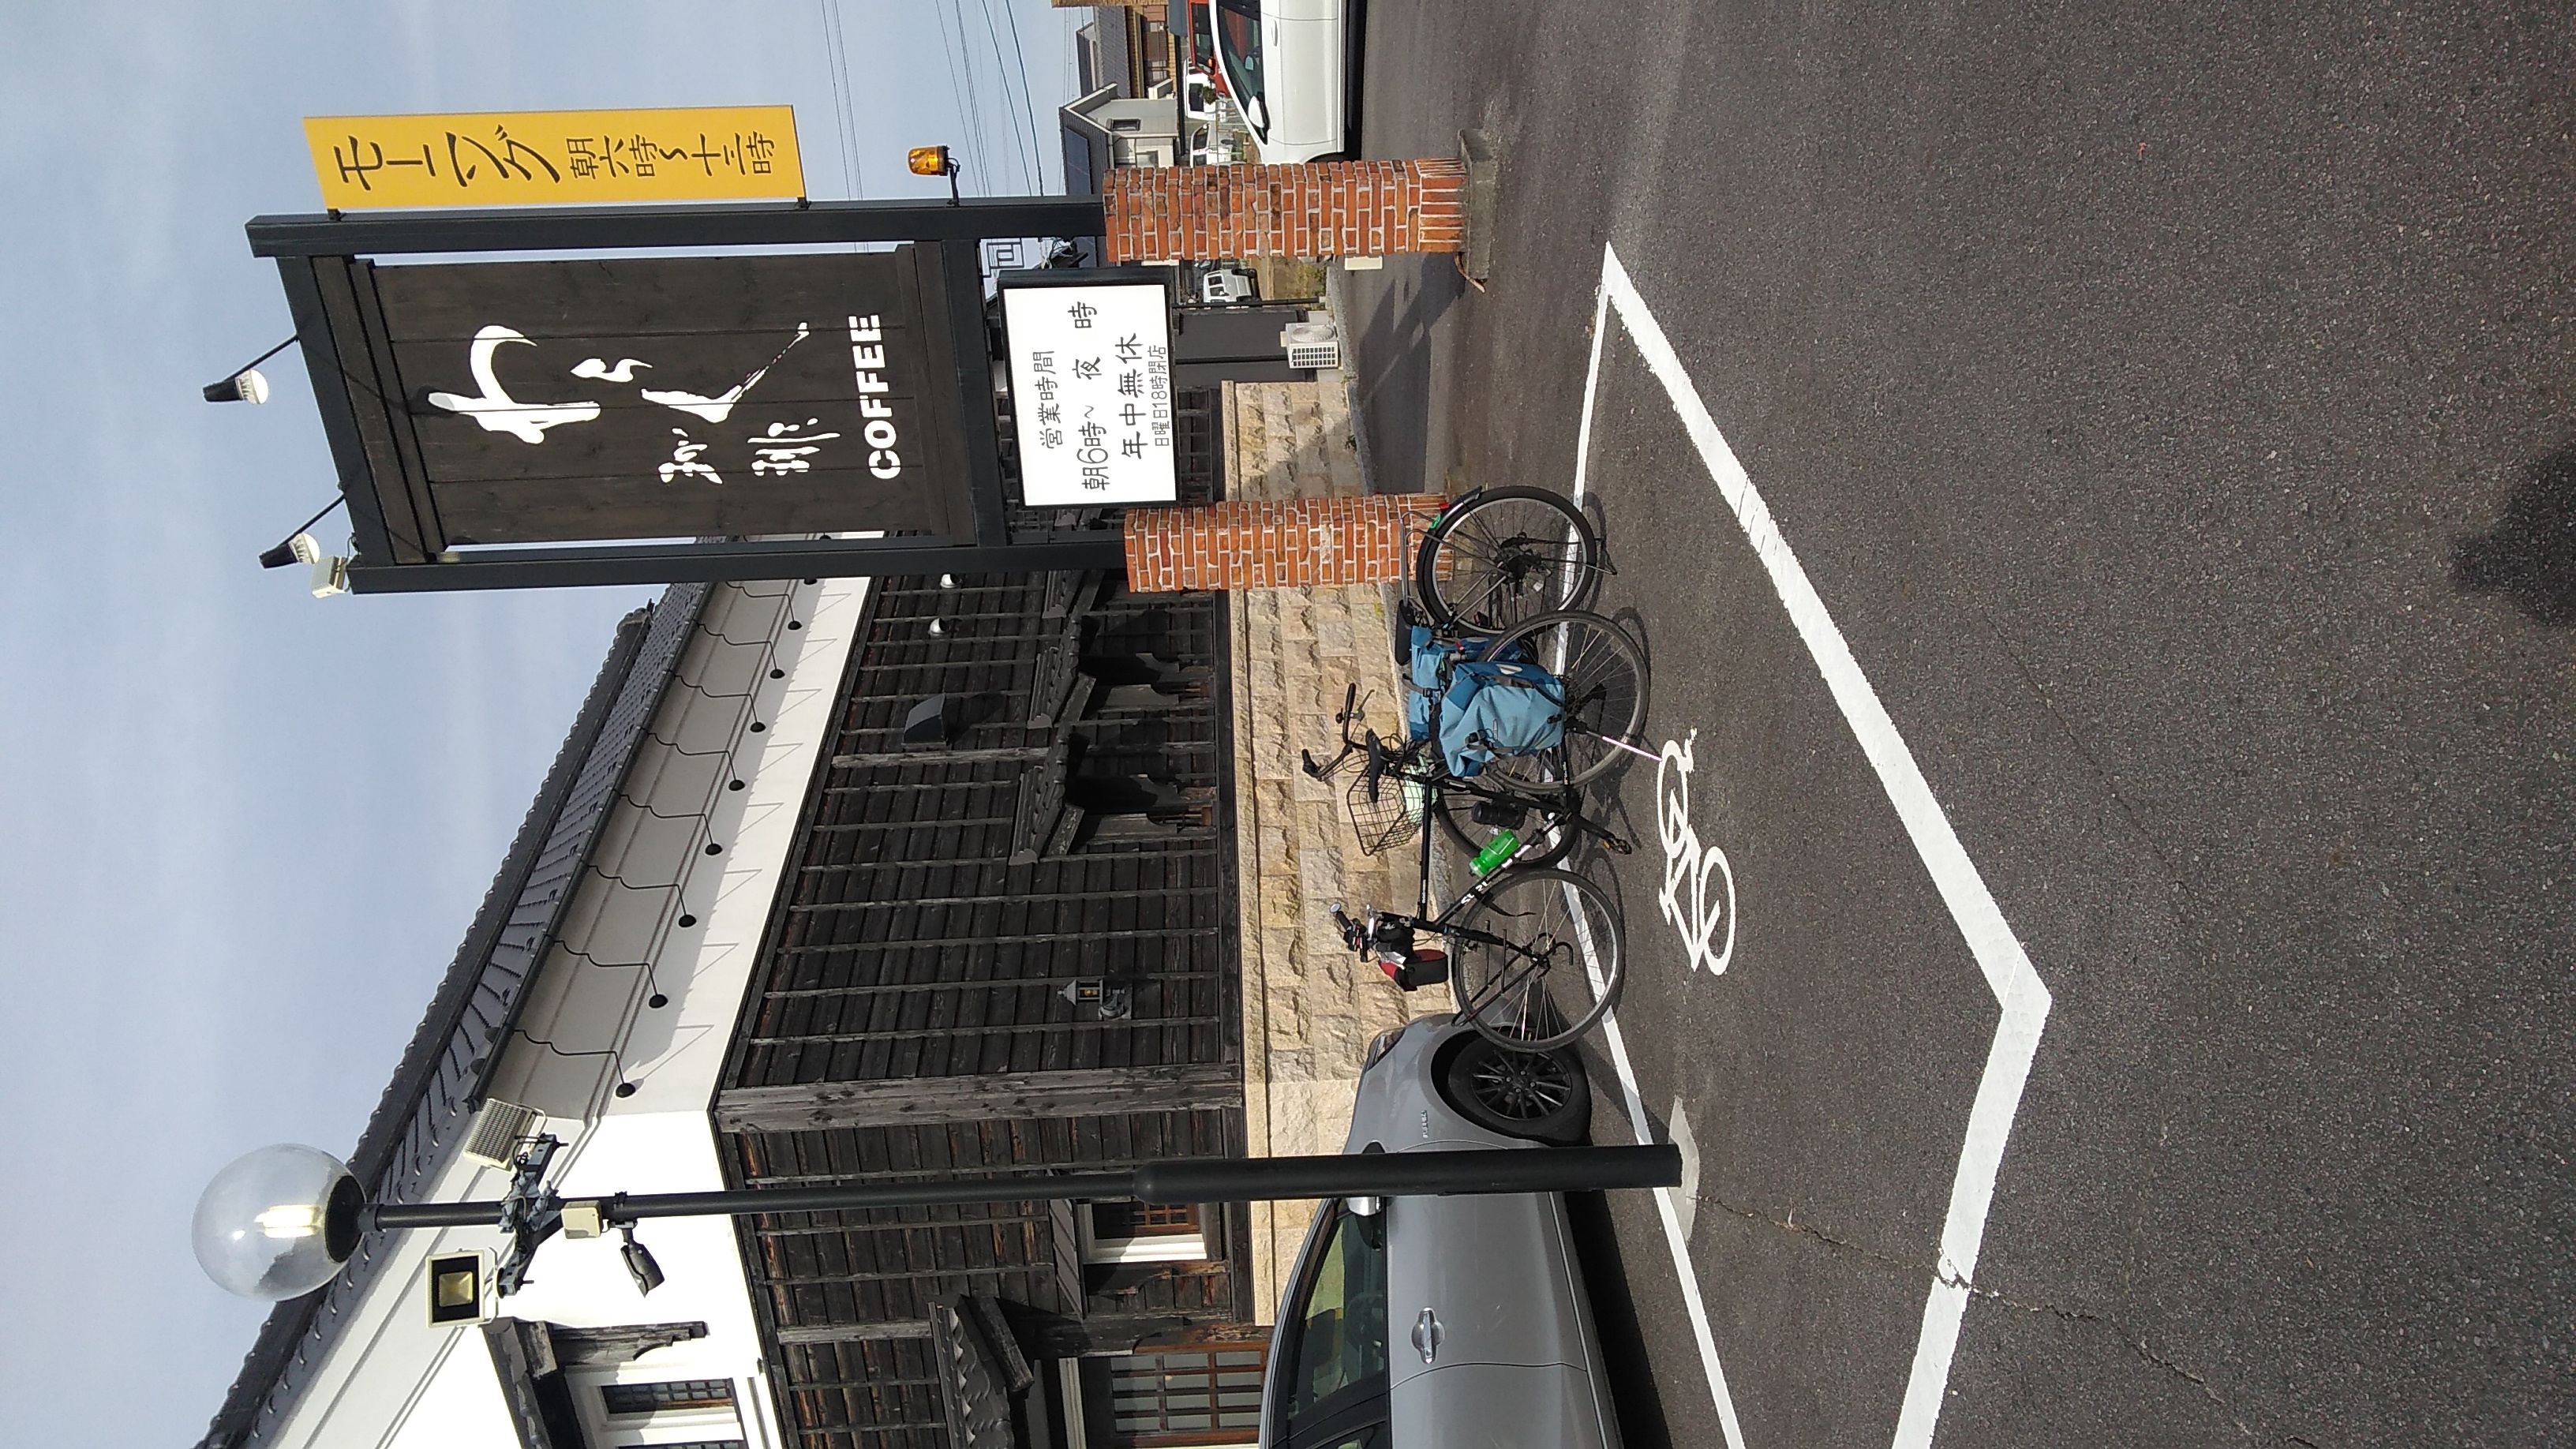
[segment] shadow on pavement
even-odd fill
[[[2486,534],[2459,540],[2452,553],[2451,578],[2454,587],[2466,592],[2504,594],[2527,617],[2550,626],[2576,623],[2576,442],[2557,449],[2531,466],[2496,525]]]
[[[1466,285],[1449,256],[1390,256],[1379,272],[1345,274],[1346,293],[1355,315],[1346,325],[1357,373],[1354,399],[1373,464],[1372,490],[1381,493],[1429,492],[1439,485],[1431,455],[1431,329],[1465,290]]]
[[[1671,1439],[1606,1195],[1597,1191],[1567,1195],[1568,1219],[1583,1278],[1589,1292],[1613,1405],[1625,1449],[1669,1449]]]

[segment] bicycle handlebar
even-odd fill
[[[1341,750],[1330,762],[1317,763],[1310,751],[1300,749],[1302,769],[1309,777],[1320,781],[1326,779],[1352,754],[1367,751],[1372,761],[1377,758],[1378,746],[1373,732],[1362,731],[1366,739],[1354,739],[1351,726],[1363,717],[1359,705],[1358,686],[1355,682],[1347,685],[1344,704],[1334,717],[1340,733]]]
[[[1365,936],[1363,931],[1346,913],[1342,902],[1336,900],[1331,907],[1331,915],[1340,931],[1346,947],[1353,950],[1365,950]]]

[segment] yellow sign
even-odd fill
[[[304,124],[326,207],[333,209],[615,203],[802,197],[805,192],[791,106],[307,118]]]

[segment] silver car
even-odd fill
[[[1299,1255],[1274,1333],[1265,1385],[1260,1443],[1275,1449],[1430,1449],[1447,1445],[1615,1446],[1620,1442],[1560,1195],[1348,1199],[1324,1205]],[[1589,1087],[1573,1055],[1504,1052],[1465,1024],[1444,1016],[1421,1018],[1373,1042],[1360,1081],[1347,1153],[1404,1152],[1569,1144],[1583,1139],[1590,1110]]]

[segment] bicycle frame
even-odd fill
[[[1518,953],[1527,952],[1519,943],[1455,923],[1511,874],[1511,865],[1535,843],[1524,840],[1505,860],[1468,885],[1434,917],[1430,915],[1432,891],[1431,859],[1433,832],[1421,828],[1417,862],[1420,882],[1415,914],[1405,915],[1368,908],[1361,921],[1352,921],[1338,901],[1331,910],[1347,944],[1364,955],[1376,948],[1396,944],[1387,937],[1401,934],[1408,957],[1412,950],[1410,937],[1426,931],[1449,941],[1496,947]],[[1487,983],[1487,994],[1500,996],[1526,979],[1532,964],[1524,963],[1521,969]],[[1469,786],[1468,782],[1442,779],[1433,788],[1466,787],[1487,799],[1520,798],[1505,793]],[[1462,1021],[1482,1009],[1482,1002],[1460,999],[1457,1014]],[[1596,830],[1588,821],[1574,820]]]
[[[1561,941],[1544,948],[1461,925],[1460,921],[1518,871],[1514,868],[1549,836],[1512,834],[1511,854],[1492,864],[1434,915],[1431,815],[1442,809],[1444,797],[1462,796],[1540,814],[1551,832],[1573,831],[1595,837],[1616,853],[1628,853],[1634,845],[1584,814],[1580,787],[1558,786],[1552,797],[1517,781],[1494,783],[1449,774],[1437,750],[1438,700],[1433,700],[1431,736],[1391,745],[1360,724],[1357,683],[1353,683],[1336,718],[1342,749],[1328,762],[1317,762],[1310,751],[1300,751],[1305,772],[1319,782],[1336,774],[1353,755],[1363,755],[1369,802],[1376,806],[1382,789],[1398,790],[1396,808],[1410,815],[1409,793],[1417,784],[1425,791],[1412,826],[1420,838],[1417,849],[1418,889],[1414,913],[1407,915],[1367,908],[1361,921],[1352,921],[1339,901],[1331,909],[1346,945],[1365,960],[1373,959],[1404,991],[1446,980],[1452,985],[1459,1020],[1474,1020],[1549,969],[1551,959],[1568,945]],[[1493,948],[1505,957],[1472,998],[1463,995],[1464,979],[1452,978],[1446,953],[1420,954],[1414,943],[1421,932],[1431,932],[1448,944]],[[1360,825],[1357,795],[1352,796],[1353,822],[1368,849],[1371,827]],[[1566,764],[1560,755],[1555,768],[1561,778]]]
[[[1421,774],[1411,773],[1411,766],[1434,748],[1426,741],[1409,741],[1392,749],[1371,730],[1354,740],[1350,727],[1361,718],[1356,684],[1347,685],[1344,707],[1333,717],[1340,729],[1342,749],[1329,761],[1318,763],[1310,751],[1300,751],[1305,773],[1318,782],[1329,778],[1354,754],[1366,755],[1365,769],[1375,778],[1395,781],[1397,789],[1416,782],[1426,789],[1425,814],[1434,809],[1440,795],[1468,795],[1484,801],[1555,815],[1560,828],[1571,827],[1598,840],[1615,854],[1631,854],[1633,843],[1588,818],[1580,809],[1580,790],[1562,787],[1560,800],[1553,803],[1533,789],[1516,785],[1495,786],[1440,770]],[[1422,859],[1423,892],[1417,910],[1428,911],[1429,835],[1426,821]],[[1530,841],[1494,868],[1497,874],[1527,851]],[[1634,749],[1614,740],[1621,749]]]

